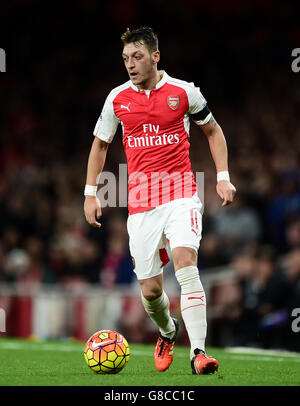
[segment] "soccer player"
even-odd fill
[[[123,44],[122,58],[130,80],[113,89],[107,97],[94,130],[94,138],[89,157],[86,181],[84,210],[86,219],[91,226],[100,227],[101,205],[96,195],[97,189],[97,178],[103,169],[109,145],[112,141],[119,123],[122,127],[123,135],[122,140],[127,159],[128,171],[128,206],[129,214],[127,224],[129,236],[129,246],[136,274],[141,288],[141,297],[145,310],[160,332],[154,353],[155,365],[159,372],[168,369],[173,359],[173,349],[179,325],[179,321],[171,317],[169,309],[169,301],[163,287],[163,268],[169,260],[169,253],[171,253],[177,280],[181,288],[181,313],[190,341],[190,359],[193,374],[202,374],[213,373],[218,369],[219,361],[205,354],[205,342],[207,329],[205,292],[201,283],[197,266],[197,257],[202,231],[202,204],[197,194],[197,187],[191,167],[189,155],[189,123],[190,119],[200,126],[207,137],[210,149],[216,168],[216,189],[224,207],[232,202],[236,191],[230,180],[228,169],[228,158],[226,141],[221,128],[214,118],[200,90],[191,83],[170,77],[165,71],[160,71],[157,66],[160,59],[157,36],[150,27],[143,27],[133,30],[127,30],[121,37]]]

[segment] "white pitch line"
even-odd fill
[[[257,355],[262,354],[260,355],[278,356],[283,357],[281,356],[288,357],[299,357],[300,359],[300,353],[284,350],[264,349],[260,348],[248,347],[229,347],[225,348],[226,353],[227,352],[239,354],[244,354]]]
[[[276,362],[281,362],[286,361],[286,357],[274,357],[260,356],[248,355],[242,356],[244,355],[228,354],[223,354],[217,359],[233,359],[247,361],[247,360],[251,361],[255,361]],[[135,351],[131,351],[133,355],[144,356],[153,356],[153,354],[148,352],[142,351],[137,351],[139,350]],[[185,358],[188,356],[187,355],[180,353],[176,353],[176,349],[175,348],[174,355],[175,357],[180,358]],[[294,361],[292,362],[300,363],[300,358],[291,358],[293,359],[289,359],[289,361]]]
[[[24,346],[20,343],[1,343],[0,341],[0,349],[4,349],[23,350],[25,349],[34,350],[57,351],[70,352],[74,351],[77,352],[80,350],[71,346],[65,345],[41,344],[43,345],[34,345],[26,346],[27,342]],[[81,347],[84,348],[84,345]]]

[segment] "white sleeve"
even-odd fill
[[[200,91],[199,87],[195,87],[194,83],[191,83],[191,85],[188,92],[189,110],[188,112],[193,120],[198,124],[203,125],[207,123],[210,119],[212,115],[210,111],[207,106],[207,102],[206,100]]]
[[[93,135],[102,140],[108,143],[111,143],[113,139],[120,121],[117,117],[114,112],[113,105],[113,99],[111,95],[108,95],[105,102],[101,113],[99,117],[94,130]]]

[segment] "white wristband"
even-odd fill
[[[97,190],[97,186],[87,185],[85,185],[84,194],[86,196],[96,196]]]
[[[227,171],[221,171],[217,173],[217,182],[224,180],[226,181],[230,181],[230,179],[229,172]]]

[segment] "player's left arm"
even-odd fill
[[[228,152],[226,140],[222,129],[213,116],[211,116],[208,122],[204,124],[197,123],[202,129],[206,136],[208,140],[210,151],[216,167],[218,181],[217,182],[216,189],[218,194],[223,200],[222,206],[226,206],[232,202],[236,193],[236,189],[230,181],[228,167]]]

